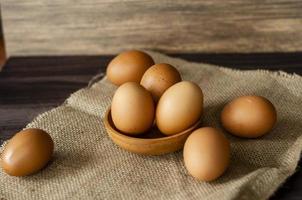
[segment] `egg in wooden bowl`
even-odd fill
[[[135,82],[128,82],[121,85],[116,91],[112,99],[112,103],[110,108],[105,115],[104,122],[105,126],[110,137],[115,143],[124,149],[135,153],[149,155],[158,155],[173,152],[182,148],[187,138],[192,131],[198,127],[202,116],[203,104],[203,96],[201,88],[192,82],[184,81],[169,87],[159,99],[159,103],[156,105],[152,98],[152,93],[141,85]]]
[[[195,129],[199,127],[201,119],[200,120],[184,131],[170,136],[167,136],[163,134],[154,126],[149,130],[141,134],[137,135],[128,135],[118,130],[115,126],[112,120],[111,115],[111,111],[109,108],[105,115],[104,119],[104,123],[107,133],[114,143],[125,150],[135,153],[139,154],[148,155],[160,155],[174,152],[183,148],[185,142],[187,138]]]

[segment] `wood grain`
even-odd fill
[[[25,1],[13,0],[1,0],[4,30],[8,55],[74,55],[109,54],[116,53],[122,50],[132,48],[143,48],[177,53],[210,52],[281,52],[302,51],[302,0],[232,0],[228,1],[220,0],[206,0],[202,1],[192,0],[185,1],[181,0],[131,0],[126,1],[112,0],[101,1],[93,0],[86,1],[70,0],[29,0]]]
[[[3,31],[1,16],[1,9],[0,12],[0,72],[1,70],[4,65],[6,60],[6,56],[5,45]]]

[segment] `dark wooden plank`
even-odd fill
[[[276,70],[281,70],[285,71],[289,73],[293,73],[302,74],[302,52],[296,52],[294,53],[252,53],[248,54],[242,53],[227,53],[205,54],[206,53],[200,54],[172,54],[172,56],[179,57],[188,60],[196,62],[201,62],[208,63],[220,66],[246,70],[256,69],[257,68],[261,69]]]
[[[52,1],[46,0],[29,0],[25,1],[15,0],[1,0],[3,21],[7,50],[9,55],[27,55],[106,54],[111,54],[127,48],[144,48],[169,52],[191,53],[196,52],[277,52],[302,51],[302,0],[231,0],[227,1],[221,0],[205,0],[201,1],[191,0],[184,1],[180,0],[169,1],[155,0],[140,0],[122,1],[116,0],[96,1],[56,0]]]
[[[301,168],[302,164],[302,160],[301,159],[298,165],[297,170],[293,176],[289,177],[287,181],[282,185],[270,199],[273,200],[301,200],[302,198],[302,172],[300,168]]]
[[[0,11],[0,70],[1,70],[5,62],[6,58],[5,44],[4,39],[3,29],[2,25],[2,21],[1,10]]]
[[[109,61],[99,57],[92,59],[89,57],[82,57],[57,57],[17,58],[9,59],[0,75],[0,142],[9,138],[17,131],[24,127],[28,123],[37,115],[61,104],[69,95],[71,93],[80,88],[85,87],[93,75],[105,69],[100,66],[104,66]]]
[[[0,75],[0,144],[5,140],[13,136],[14,133],[21,129],[37,115],[43,112],[59,105],[73,92],[80,88],[85,87],[92,76],[99,72],[105,72],[106,65],[113,56],[40,56],[38,57],[18,57],[9,59]],[[302,75],[302,53],[295,53],[239,54],[173,54],[174,57],[178,57],[197,62],[202,62],[221,65],[227,67],[232,67],[236,66],[237,69],[253,69],[258,68],[274,70],[284,70],[290,72],[294,72]],[[295,200],[302,199],[302,174],[298,167],[298,171],[278,191],[271,199],[278,200]],[[301,166],[302,162],[298,165]]]

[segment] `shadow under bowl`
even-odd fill
[[[160,155],[173,152],[182,149],[187,138],[195,129],[199,127],[201,121],[200,120],[186,130],[182,132],[169,136],[162,134],[155,126],[151,129],[145,133],[139,135],[133,136],[127,135],[118,130],[114,125],[113,121],[112,121],[110,109],[105,113],[104,124],[107,132],[112,141],[120,147],[128,151],[139,154],[146,155]]]

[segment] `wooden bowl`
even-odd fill
[[[104,124],[106,129],[109,136],[113,141],[117,145],[126,150],[134,153],[146,155],[159,155],[174,152],[183,148],[185,142],[187,138],[192,132],[194,130],[199,127],[200,121],[196,123],[188,129],[180,133],[171,136],[167,136],[163,134],[155,127],[154,127],[149,131],[143,134],[136,136],[130,136],[125,134],[121,132],[115,127],[111,117],[110,109],[105,113]]]

